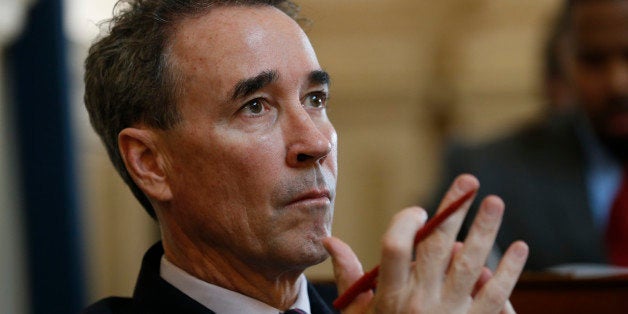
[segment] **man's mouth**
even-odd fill
[[[295,206],[293,205],[302,206],[326,206],[331,203],[331,199],[330,192],[325,189],[314,189],[301,194],[296,197],[288,203],[288,206]]]

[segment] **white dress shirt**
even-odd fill
[[[166,281],[178,289],[191,298],[218,314],[239,314],[244,313],[277,314],[282,312],[282,311],[250,297],[203,281],[187,273],[170,262],[162,255],[160,266],[160,276]],[[295,303],[289,308],[298,308],[310,314],[310,306],[309,297],[307,291],[307,281],[303,273],[298,279],[299,291],[297,299]]]

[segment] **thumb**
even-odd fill
[[[334,275],[339,295],[343,294],[346,290],[364,274],[362,266],[357,257],[348,245],[336,237],[329,237],[323,240],[323,244],[325,248],[329,253],[331,255]],[[373,297],[372,291],[361,293],[347,310],[356,309],[363,309],[360,311],[356,311],[363,313],[365,308]]]

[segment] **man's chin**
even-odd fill
[[[302,254],[305,264],[308,264],[308,267],[321,263],[326,260],[329,256],[328,252],[327,252],[322,243],[322,238],[310,242],[304,245],[303,248]]]
[[[302,251],[296,254],[292,254],[286,257],[279,262],[282,264],[280,268],[285,271],[286,270],[292,270],[302,272],[311,267],[319,264],[325,261],[330,255],[323,249],[323,251]],[[275,266],[280,265],[276,263],[280,261],[276,261]]]
[[[328,236],[321,236],[314,239],[307,239],[310,241],[306,241],[302,247],[302,253],[303,263],[309,267],[319,264],[325,261],[329,256],[329,254],[325,248],[323,244],[323,239]]]
[[[327,260],[329,257],[330,256],[328,252],[326,251],[323,252],[323,253],[319,255],[318,259],[315,259],[311,265],[309,266],[313,266],[321,263]]]
[[[291,233],[289,237],[285,235],[280,240],[275,242],[273,253],[271,258],[275,260],[275,265],[282,264],[283,268],[293,269],[296,268],[304,269],[318,264],[326,260],[330,256],[323,245],[323,240],[326,236],[321,232],[306,232],[302,231],[297,234]]]

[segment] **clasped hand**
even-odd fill
[[[382,256],[376,292],[371,291],[360,294],[342,313],[514,313],[509,297],[526,261],[528,253],[528,245],[518,240],[507,249],[494,273],[484,266],[495,240],[504,210],[504,204],[498,196],[488,196],[483,200],[464,243],[456,242],[456,237],[472,201],[468,201],[422,242],[414,247],[413,242],[415,234],[427,221],[427,214],[423,209],[416,207],[407,208],[395,215],[382,240]],[[329,237],[324,243],[332,258],[336,282],[340,295],[363,274],[362,266],[349,246],[337,238]],[[439,212],[467,192],[479,189],[479,181],[471,175],[461,175],[454,182],[446,194],[439,207]]]

